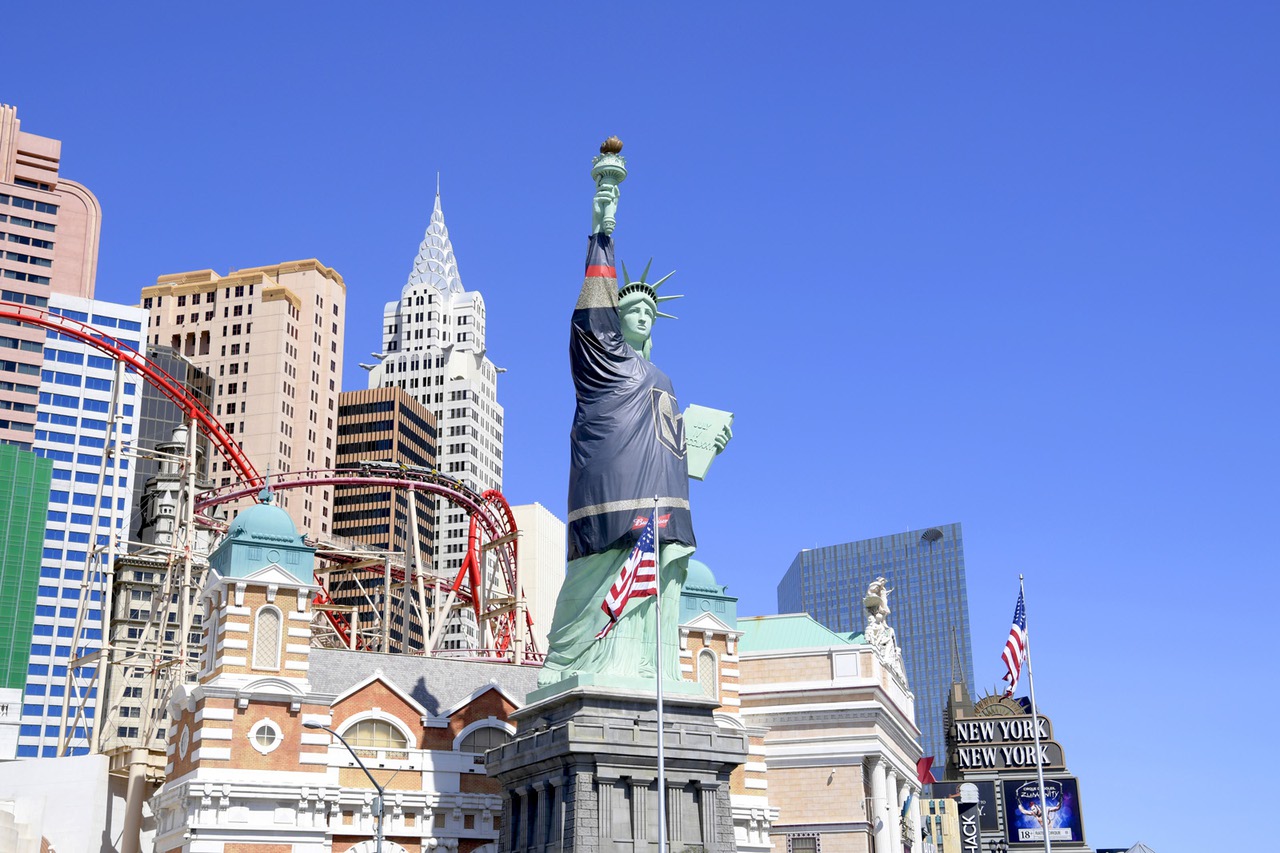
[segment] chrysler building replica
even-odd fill
[[[431,218],[400,299],[385,304],[382,352],[374,354],[380,363],[370,367],[369,388],[399,386],[434,413],[437,425],[438,469],[475,491],[502,488],[503,409],[497,402],[496,377],[499,370],[486,355],[486,311],[481,293],[464,290],[444,220],[438,186]],[[437,574],[446,574],[461,567],[467,549],[468,521],[466,514],[441,497],[436,503],[434,561]]]

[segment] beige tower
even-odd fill
[[[331,696],[314,693],[309,678],[313,550],[305,545],[289,517],[274,505],[263,503],[248,508],[234,521],[210,558],[211,570],[201,596],[204,614],[201,668],[197,681],[180,686],[170,700],[166,785],[153,801],[156,824],[155,850],[188,853],[226,853],[251,850],[325,851],[327,809],[314,792],[338,781],[329,770],[328,735],[304,729],[307,722],[329,725]],[[124,833],[132,840],[142,808],[139,800]],[[216,790],[220,799],[216,807],[203,807],[202,793]],[[250,832],[261,844],[241,843]]]
[[[339,273],[313,259],[234,271],[223,277],[210,270],[165,275],[142,291],[142,306],[150,311],[147,343],[171,347],[214,378],[213,410],[261,473],[334,468],[338,406],[343,360],[342,330],[345,319],[345,285]],[[302,531],[324,537],[331,533],[332,488],[317,486],[281,492],[278,501]],[[217,459],[209,476],[216,485],[229,485],[236,476],[225,461]]]
[[[0,104],[0,285],[3,301],[45,309],[50,292],[86,298],[93,298],[101,217],[99,202],[85,186],[59,176],[61,141],[21,131],[16,108]],[[42,329],[5,324],[0,331],[0,443],[32,447],[45,333]]]

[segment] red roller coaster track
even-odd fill
[[[244,481],[261,485],[262,479],[240,446],[219,421],[197,399],[187,392],[182,383],[148,360],[130,345],[88,324],[39,308],[0,301],[0,318],[9,319],[54,331],[95,347],[140,374],[187,415],[198,422],[218,451]]]
[[[251,496],[263,487],[264,480],[224,425],[176,379],[154,364],[132,346],[91,325],[42,308],[0,301],[0,318],[50,330],[89,345],[133,369],[203,429],[214,446],[241,480],[232,487],[207,492],[198,497],[197,510]],[[509,506],[499,491],[491,490],[478,495],[434,475],[389,477],[363,475],[344,470],[298,472],[272,485],[276,488],[295,488],[311,485],[377,485],[418,490],[440,495],[465,508],[472,517],[471,536],[466,559],[452,588],[462,602],[474,605],[478,618],[489,618],[481,613],[479,539],[481,527],[498,553],[498,562],[509,590],[514,594],[518,591],[516,525]],[[495,637],[499,652],[507,652],[517,628],[514,613],[506,612],[492,616],[496,621]],[[342,639],[350,641],[350,627],[343,613],[326,612],[331,624]],[[324,577],[315,576],[322,588],[319,600],[328,600]],[[526,659],[537,659],[537,652],[530,642],[525,651]]]

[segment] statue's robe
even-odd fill
[[[631,602],[613,630],[601,641],[594,637],[610,620],[601,604],[654,508],[657,496],[664,639],[663,666],[669,678],[679,678],[676,638],[680,585],[696,544],[690,515],[684,424],[669,377],[627,344],[621,332],[613,244],[609,235],[595,234],[589,238],[585,278],[571,323],[570,357],[577,402],[571,435],[571,463],[569,481],[568,549],[569,562],[550,631],[548,656],[538,684],[545,685],[575,674],[653,675],[653,599]]]

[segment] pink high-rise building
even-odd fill
[[[7,302],[47,308],[50,292],[91,299],[94,293],[101,215],[101,208],[95,196],[83,185],[60,176],[61,141],[22,131],[15,106],[0,105],[0,298]],[[33,444],[45,331],[0,320],[0,438],[0,442],[30,448]]]

